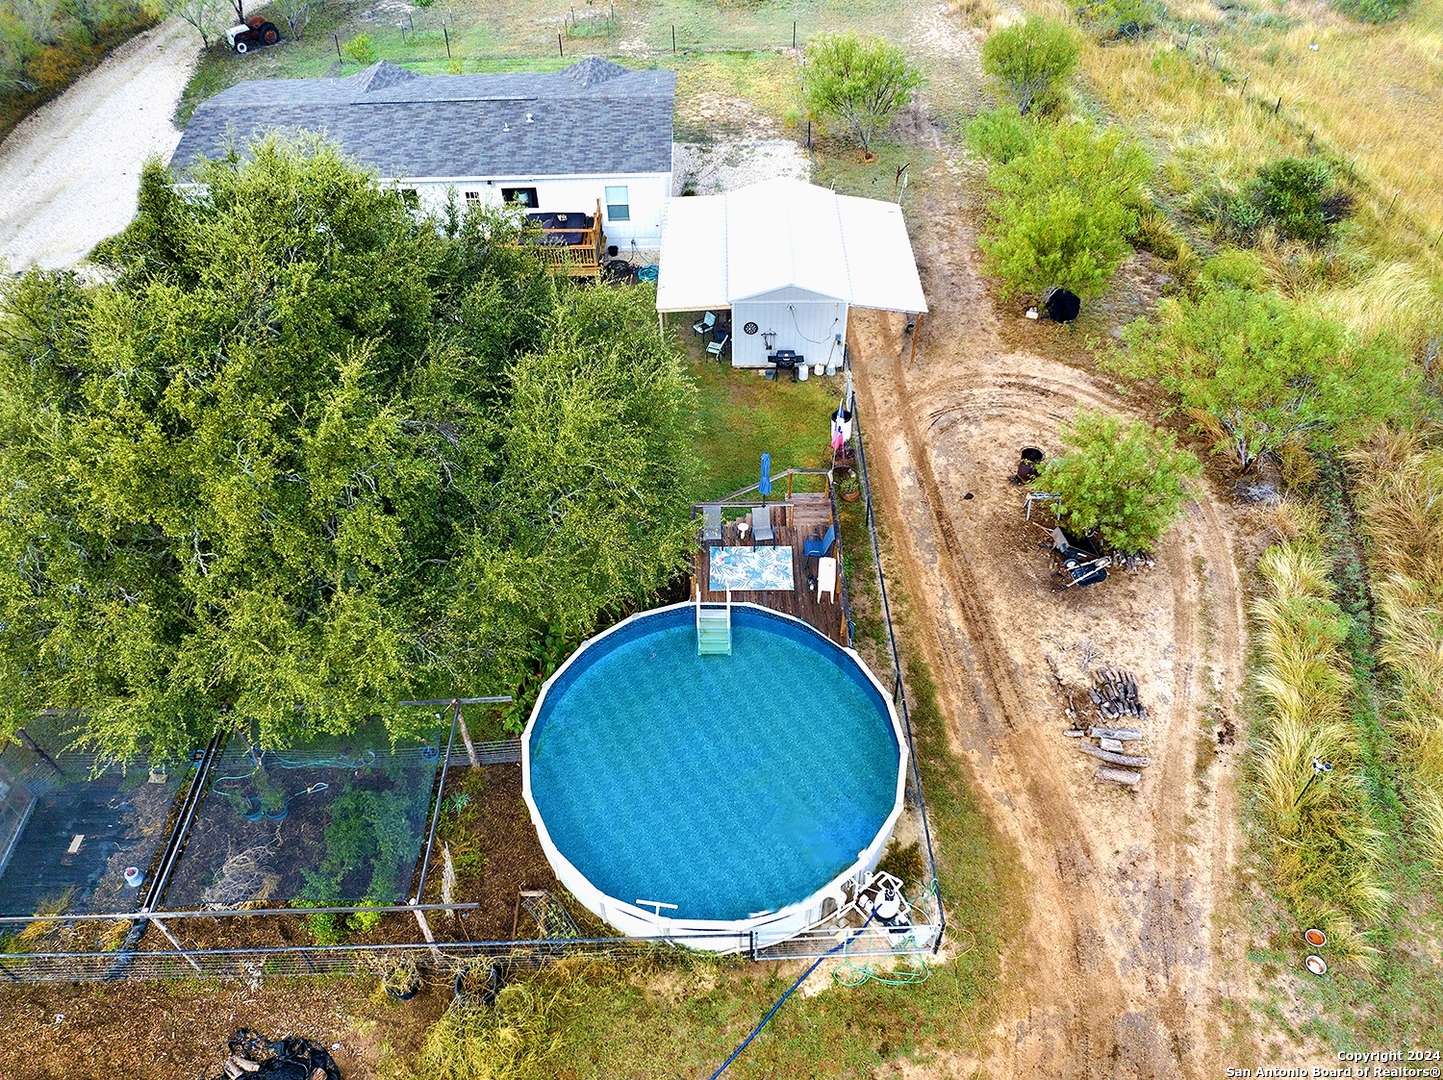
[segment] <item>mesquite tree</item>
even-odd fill
[[[807,61],[802,71],[803,92],[809,115],[816,119],[835,117],[851,128],[865,150],[869,150],[872,141],[898,111],[909,104],[923,80],[920,70],[909,62],[901,49],[881,39],[858,37],[854,32],[838,35],[824,34],[812,40],[807,47]]]

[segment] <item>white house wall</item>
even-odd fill
[[[430,178],[409,178],[395,181],[399,188],[416,190],[423,209],[438,213],[444,210],[450,188],[456,188],[458,202],[464,207],[466,191],[476,191],[483,203],[501,205],[501,188],[532,187],[537,189],[538,211],[578,211],[594,214],[597,203],[601,202],[604,230],[609,244],[616,244],[625,255],[633,238],[639,249],[654,251],[660,248],[663,217],[672,182],[671,173],[659,174],[580,177]],[[627,185],[630,211],[630,221],[610,221],[606,206],[605,187]]]
[[[734,367],[766,368],[768,352],[764,336],[769,330],[775,333],[771,350],[791,350],[805,357],[809,364],[832,360],[840,365],[843,347],[837,340],[846,341],[848,305],[842,301],[800,302],[777,302],[770,299],[763,301],[738,301],[732,307],[732,363]],[[759,330],[754,336],[744,332],[747,323],[755,323]]]

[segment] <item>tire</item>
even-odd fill
[[[246,41],[237,40],[234,45],[235,52],[239,54],[245,54],[248,50],[249,47]]]
[[[278,29],[274,24],[266,23],[260,28],[259,33],[261,42],[266,45],[275,45],[279,40],[279,34]]]

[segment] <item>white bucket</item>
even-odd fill
[[[139,867],[131,866],[124,869],[123,874],[126,885],[131,888],[138,888],[144,881],[145,874]]]

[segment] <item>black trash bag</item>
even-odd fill
[[[1068,290],[1059,288],[1054,290],[1046,300],[1046,309],[1048,317],[1055,322],[1069,322],[1077,318],[1080,311],[1080,297]]]
[[[211,1080],[230,1080],[233,1072],[240,1077],[254,1077],[277,1080],[343,1080],[339,1068],[326,1050],[319,1044],[305,1038],[289,1037],[271,1043],[251,1029],[241,1029],[228,1039],[228,1067]],[[237,1061],[257,1065],[253,1070],[236,1065]]]

